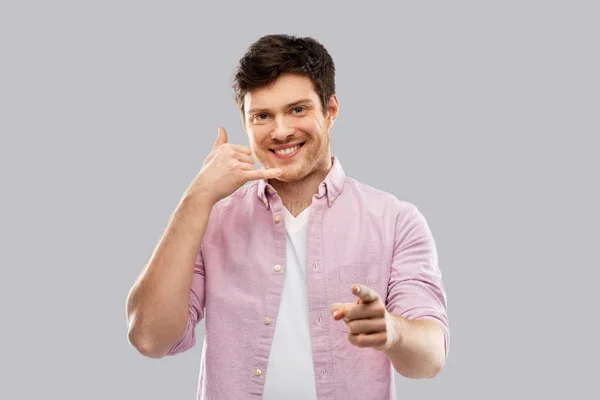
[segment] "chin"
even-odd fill
[[[297,168],[283,167],[283,171],[282,175],[277,178],[278,181],[285,182],[292,182],[301,180],[306,177],[307,173],[301,168]]]
[[[303,178],[302,177],[302,176],[298,174],[291,172],[286,172],[284,168],[284,172],[280,176],[275,179],[278,181],[285,182],[287,183],[297,181]]]

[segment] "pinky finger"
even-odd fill
[[[381,348],[386,345],[387,339],[387,331],[380,332],[371,334],[348,334],[348,341],[353,345],[357,347],[364,348],[368,347],[377,348]]]
[[[245,175],[247,180],[253,180],[270,179],[278,177],[282,172],[281,168],[265,169],[257,169],[252,166],[252,169],[247,169]]]

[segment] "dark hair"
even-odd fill
[[[261,37],[250,46],[244,56],[240,59],[233,85],[234,97],[237,104],[242,113],[244,112],[243,104],[245,93],[268,85],[282,75],[289,73],[301,74],[310,78],[320,99],[324,115],[326,114],[327,106],[331,97],[335,92],[335,66],[332,58],[323,45],[313,38],[309,37],[299,37],[283,34],[274,34]]]

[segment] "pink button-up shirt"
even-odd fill
[[[306,272],[312,352],[318,399],[349,399],[378,400],[395,399],[392,363],[383,352],[351,345],[347,339],[348,331],[344,321],[334,321],[329,311],[330,304],[337,302],[356,302],[351,290],[352,283],[362,283],[376,290],[385,301],[388,311],[410,319],[429,318],[438,321],[446,336],[446,352],[449,334],[445,294],[433,236],[424,217],[415,206],[346,176],[338,158],[332,156],[333,166],[313,198],[307,229],[307,257]],[[204,238],[196,259],[189,301],[189,320],[182,336],[168,353],[173,356],[196,345],[195,326],[204,317],[206,330],[199,378],[198,399],[261,399],[267,373],[270,347],[277,324],[277,317],[286,267],[286,235],[281,198],[267,181],[252,181],[213,206]]]

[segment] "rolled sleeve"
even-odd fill
[[[447,312],[447,300],[440,269],[438,265],[438,257],[435,242],[429,226],[424,216],[412,203],[407,212],[400,214],[396,221],[396,232],[391,270],[386,305],[389,312],[397,314],[407,319],[431,319],[437,321],[442,330],[445,338],[445,351],[448,355],[449,343],[449,326]]]
[[[204,318],[205,296],[205,270],[202,249],[200,249],[197,254],[194,265],[194,270],[191,287],[189,295],[189,313],[187,322],[184,331],[178,340],[169,351],[166,355],[175,355],[188,350],[195,346],[196,342],[195,328],[200,321]]]

